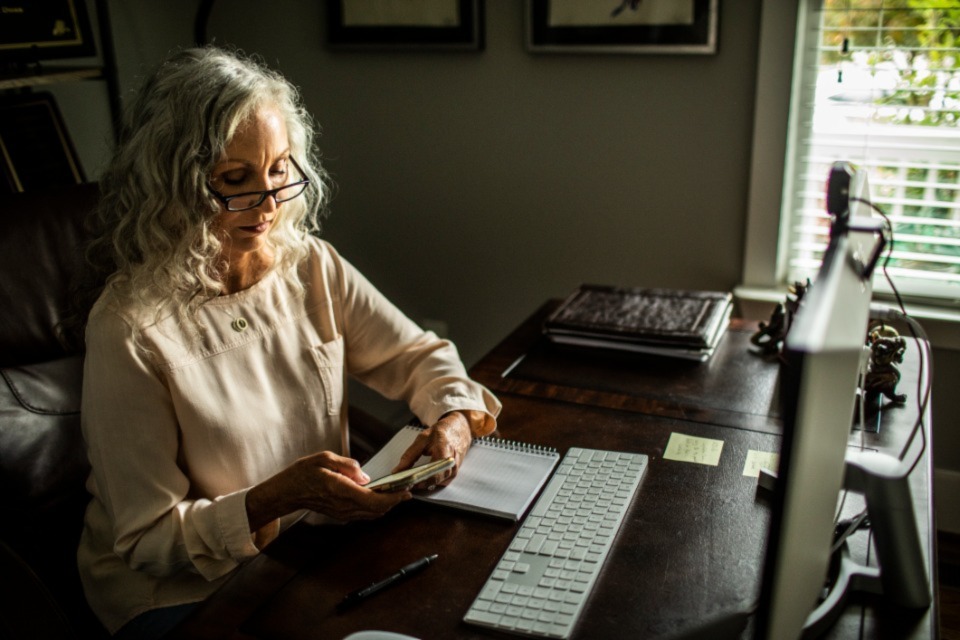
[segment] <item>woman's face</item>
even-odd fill
[[[279,111],[272,105],[260,109],[238,129],[226,149],[225,155],[214,167],[210,181],[212,188],[225,197],[243,193],[270,190],[301,179],[289,158],[289,144],[286,125]],[[278,215],[280,207],[273,197],[267,196],[257,208],[235,212],[228,211],[222,203],[214,224],[224,244],[225,255],[231,263],[247,254],[259,252],[264,248],[267,235]]]

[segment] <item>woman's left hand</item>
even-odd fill
[[[421,432],[403,455],[393,472],[411,467],[422,455],[429,455],[434,461],[453,457],[456,463],[454,467],[425,481],[416,487],[430,489],[437,485],[444,486],[450,483],[456,476],[457,472],[467,453],[472,441],[470,424],[466,416],[458,411],[453,411],[441,417],[437,423]]]

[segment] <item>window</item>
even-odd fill
[[[911,300],[955,307],[960,300],[960,9],[960,0],[795,0],[776,10],[764,9],[758,72],[757,115],[744,278],[745,285],[784,289],[787,283],[801,282],[815,274],[826,243],[828,228],[823,196],[825,179],[833,160],[847,160],[868,171],[874,201],[893,222],[895,244],[888,270],[901,294]],[[874,287],[880,296],[890,288],[879,272]],[[786,141],[775,144],[777,129],[787,132]],[[784,74],[793,81],[787,87]]]
[[[803,281],[817,272],[830,228],[824,209],[823,184],[831,162],[845,159],[868,171],[874,201],[892,220],[895,243],[888,270],[901,293],[924,298],[960,298],[960,46],[960,0],[822,0],[822,5],[800,12],[799,42],[784,190],[781,262],[788,282]],[[890,290],[881,275],[875,283],[879,291]]]

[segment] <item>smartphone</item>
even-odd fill
[[[407,489],[454,466],[455,462],[454,457],[441,460],[434,461],[376,479],[363,486],[374,491],[387,492],[399,491]]]

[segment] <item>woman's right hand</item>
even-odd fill
[[[275,519],[301,509],[309,509],[341,521],[364,520],[380,517],[396,505],[413,497],[408,490],[389,493],[371,491],[362,487],[371,479],[362,471],[356,460],[326,451],[301,458],[282,471],[250,489],[246,502],[251,531],[256,531]]]

